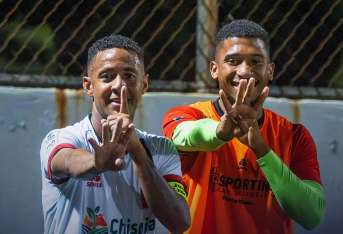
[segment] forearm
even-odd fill
[[[94,173],[96,172],[95,165],[94,155],[89,152],[82,149],[61,149],[54,157],[51,164],[52,173],[58,176],[62,175],[65,176],[70,176],[72,177],[81,178],[88,174]]]
[[[219,122],[215,121],[211,119],[201,119],[196,121],[186,121],[181,123],[176,127],[174,131],[172,140],[178,150],[187,151],[211,151],[215,150],[224,144],[226,142],[221,140],[216,136],[216,130]]]
[[[162,224],[166,226],[172,233],[182,233],[188,228],[190,221],[189,210],[187,205],[185,199],[172,190],[165,180],[158,172],[151,161],[146,154],[145,150],[141,144],[130,150],[130,154],[134,162],[134,168],[137,175],[146,201],[149,207]]]
[[[322,186],[316,182],[308,180],[302,180],[297,177],[281,160],[273,151],[269,151],[268,153],[259,159],[257,161],[265,175],[278,202],[285,212],[293,219],[307,229],[312,229],[319,225],[323,217],[325,206],[325,198]]]

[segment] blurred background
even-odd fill
[[[208,71],[208,66],[213,49],[215,35],[220,26],[234,19],[245,18],[258,22],[270,32],[271,56],[276,65],[275,77],[271,85],[271,92],[266,106],[309,128],[317,144],[322,176],[328,199],[327,212],[322,225],[310,233],[338,233],[343,219],[343,204],[340,197],[343,190],[343,92],[342,40],[343,5],[341,0],[155,0],[16,0],[0,0],[0,147],[1,151],[0,180],[0,233],[42,233],[41,190],[39,151],[41,141],[50,129],[65,126],[81,119],[90,111],[90,102],[81,89],[81,78],[87,58],[87,48],[97,39],[106,35],[120,33],[137,41],[145,49],[145,68],[150,77],[149,91],[145,96],[138,110],[135,121],[138,127],[161,135],[160,125],[163,114],[170,107],[206,98],[214,98],[218,90]],[[296,234],[308,232],[296,225]]]

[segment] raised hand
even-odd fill
[[[123,169],[125,165],[123,157],[126,153],[129,140],[134,130],[134,126],[130,119],[128,112],[128,104],[126,91],[126,87],[124,85],[121,90],[121,100],[120,109],[119,113],[113,115],[109,115],[107,119],[101,119],[102,129],[102,142],[99,146],[94,139],[90,139],[89,141],[93,148],[95,152],[95,166],[98,171],[103,171],[110,170],[117,171]]]
[[[128,129],[133,127],[133,124],[131,119],[130,119],[128,103],[127,98],[127,89],[124,85],[121,89],[120,102],[120,111],[117,113],[109,115],[107,118],[108,123],[111,129],[111,131],[115,131],[116,125],[116,124],[119,120],[121,123],[121,130],[125,133]]]
[[[240,80],[238,87],[238,91],[236,95],[235,103],[232,106],[228,100],[228,99],[223,90],[219,90],[219,95],[222,105],[224,114],[221,118],[220,122],[217,128],[217,136],[221,139],[226,141],[230,140],[235,137],[241,137],[247,133],[251,125],[250,123],[258,118],[259,111],[261,111],[263,103],[268,95],[269,87],[265,87],[257,99],[254,98],[255,79],[251,78],[248,82],[245,80]]]
[[[127,142],[121,140],[127,138],[130,133],[131,135],[131,130],[127,131],[124,134],[121,130],[122,128],[121,126],[123,122],[119,121],[115,124],[114,131],[111,131],[110,127],[107,121],[103,119],[101,122],[102,126],[102,141],[99,146],[94,139],[88,139],[89,142],[92,146],[95,152],[95,167],[98,172],[101,172],[109,170],[116,171],[121,170],[124,166],[124,162],[122,157],[125,155],[127,144]]]
[[[250,147],[255,153],[258,159],[259,158],[266,154],[270,149],[270,147],[265,143],[263,138],[260,133],[259,127],[257,122],[256,120],[252,122],[251,123],[248,132],[247,137],[246,135],[247,140],[245,139],[243,143]]]

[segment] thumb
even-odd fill
[[[252,146],[253,142],[254,132],[254,128],[251,126],[250,125],[248,132],[248,142],[249,146]]]

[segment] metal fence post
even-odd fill
[[[217,28],[218,16],[218,4],[217,0],[197,0],[197,11],[196,34],[196,82],[198,83],[199,87],[198,91],[205,92],[210,90],[216,87],[216,82],[210,77],[209,70],[209,61],[214,45],[215,37]]]

